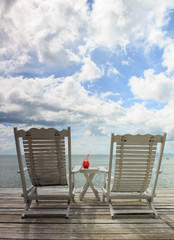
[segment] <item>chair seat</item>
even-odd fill
[[[132,193],[125,192],[127,193],[123,192],[125,193],[121,192],[123,193],[117,192],[110,192],[110,199],[149,199],[151,196],[151,194],[144,193],[130,192]]]

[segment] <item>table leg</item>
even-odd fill
[[[99,199],[100,201],[100,198],[98,194],[98,192],[94,186],[92,182],[93,176],[94,178],[95,173],[90,173],[89,175],[86,173],[84,173],[84,175],[86,178],[86,182],[83,188],[83,190],[81,194],[80,195],[80,200],[82,200],[87,191],[87,190],[89,187],[90,186],[98,201]]]
[[[90,186],[93,191],[93,192],[95,195],[98,201],[100,201],[100,197],[99,197],[97,189],[95,188],[92,182],[92,180],[95,174],[92,176],[86,176],[86,177],[88,180]]]

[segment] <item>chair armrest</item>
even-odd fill
[[[26,167],[22,169],[24,170],[22,171],[27,171],[27,167]],[[20,170],[18,170],[17,173],[20,173]]]
[[[153,168],[153,173],[157,173],[157,170]],[[162,173],[162,170],[159,170],[159,174]]]
[[[104,180],[103,185],[103,189],[106,188],[107,180],[108,176],[108,172],[107,168],[103,166],[99,166],[98,168],[101,173],[104,173]]]
[[[80,172],[81,166],[75,166],[72,170],[73,175],[75,173],[76,173]]]
[[[108,173],[108,171],[104,166],[100,166],[97,168],[101,171],[99,172]]]
[[[73,168],[71,172],[72,174],[72,192],[73,200],[75,195],[76,190],[75,183],[75,174],[80,172],[81,166],[77,166],[73,167]]]

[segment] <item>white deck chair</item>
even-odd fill
[[[151,134],[143,135],[117,135],[111,134],[110,157],[107,183],[105,183],[103,190],[104,195],[102,196],[107,198],[107,202],[109,203],[111,216],[113,218],[118,214],[141,214],[145,213],[154,214],[155,218],[157,218],[157,213],[152,203],[153,199],[155,195],[155,191],[157,184],[158,176],[160,172],[160,168],[166,136],[165,132],[163,135],[149,135]],[[112,201],[114,199],[146,199],[148,208],[144,210],[117,210],[113,208]],[[114,176],[113,183],[111,179],[111,175],[113,164],[113,148],[116,143],[116,155]],[[157,167],[154,176],[152,185],[150,191],[148,188],[152,176],[154,163],[157,154],[158,160]],[[158,142],[160,146],[159,156],[156,152]]]
[[[26,205],[22,217],[33,216],[49,215],[54,216],[60,215],[61,216],[69,217],[70,202],[73,200],[72,188],[71,165],[71,136],[70,127],[61,131],[59,131],[53,128],[44,129],[44,128],[39,129],[33,128],[27,131],[14,129],[14,133],[15,137],[17,154],[18,158],[19,170],[22,184],[24,201]],[[57,211],[54,209],[53,213],[47,212],[43,212],[35,211],[30,207],[32,200],[36,200],[37,203],[40,200],[67,200],[67,209],[57,209],[62,211]],[[64,186],[69,185],[67,193],[63,193],[59,194],[58,188],[55,188],[55,195],[44,195],[38,194],[37,189],[44,186]],[[26,165],[28,172],[32,185],[29,189],[27,189],[25,176],[21,153],[21,145],[23,148],[25,157]],[[65,146],[67,146],[66,137],[68,138],[68,161],[69,177],[67,181],[66,167]],[[22,137],[22,141],[20,140]]]

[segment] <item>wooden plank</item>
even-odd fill
[[[103,224],[95,224],[88,226],[90,225],[82,224],[70,224],[72,225],[64,224],[44,224],[44,226],[40,224],[31,224],[29,227],[26,223],[25,225],[20,224],[16,224],[7,226],[5,223],[0,229],[0,233],[8,234],[11,230],[15,234],[19,233],[22,234],[22,233],[30,231],[30,233],[35,234],[65,234],[71,234],[75,233],[80,234],[88,234],[92,233],[97,234],[120,234],[124,235],[127,234],[131,234],[132,232],[136,233],[140,232],[147,235],[150,234],[173,234],[174,237],[174,233],[173,231],[169,226],[167,227],[154,226],[154,228],[145,227],[143,226],[139,227],[138,225],[130,225],[124,226],[120,225],[116,226],[111,225],[111,227],[108,223],[107,225]]]
[[[79,192],[76,193],[75,202],[71,204],[69,219],[56,217],[52,218],[45,217],[41,218],[31,218],[21,219],[21,215],[23,211],[24,205],[22,198],[20,197],[21,191],[20,189],[0,189],[0,239],[83,239],[135,239],[174,239],[174,232],[173,228],[174,224],[174,189],[158,189],[154,204],[159,215],[159,219],[155,219],[148,216],[140,215],[129,216],[127,215],[121,218],[111,219],[108,205],[105,202],[97,201],[91,190],[87,192],[84,201],[79,201]],[[117,200],[112,203],[118,209],[143,209],[145,206],[145,201],[127,200]],[[38,208],[39,211],[43,209],[48,211],[60,208],[64,209],[65,205],[65,201],[40,201]],[[56,188],[44,188],[38,191],[41,194],[54,194]],[[35,210],[36,205],[34,201],[32,206]],[[66,192],[67,190],[63,188],[61,192]],[[98,195],[102,196],[101,190]]]
[[[117,229],[121,228],[122,229],[133,228],[137,227],[138,228],[152,228],[150,229],[159,228],[170,228],[165,222],[159,221],[161,222],[155,221],[157,222],[152,222],[150,226],[149,221],[146,223],[142,222],[144,223],[139,224],[137,220],[137,223],[132,222],[128,223],[123,222],[119,221],[104,221],[93,222],[89,220],[88,222],[89,224],[93,224],[93,227],[95,227],[95,229],[106,228],[110,228],[112,229],[114,223],[114,228]],[[37,228],[41,229],[46,228],[52,229],[56,228],[64,228],[69,227],[68,224],[69,223],[65,218],[65,221],[59,221],[59,223],[46,223],[42,225],[42,224],[35,223],[31,223],[31,228],[36,228],[36,226],[37,224]],[[0,228],[18,228],[22,227],[22,224],[23,223],[12,223],[8,225],[9,224],[4,223],[0,223]],[[79,226],[84,226],[82,225],[86,224],[83,220],[81,223],[77,221],[77,218],[75,222],[75,220],[71,221],[73,228],[75,228]],[[27,225],[24,225],[23,228],[27,227]],[[109,229],[106,230],[109,231]]]
[[[154,224],[162,224],[165,222],[164,221],[160,219],[148,218],[127,218],[111,219],[110,217],[108,218],[84,218],[78,217],[80,218],[75,218],[71,216],[69,219],[61,218],[27,218],[23,219],[21,218],[21,214],[22,213],[18,212],[15,214],[11,214],[1,215],[0,220],[1,223],[12,224],[10,223],[34,224],[60,224],[64,223],[69,224],[96,224],[94,223],[103,224],[111,224],[114,226],[113,227],[117,224],[140,224],[138,225],[145,224],[149,224],[149,226],[153,225]]]
[[[116,239],[114,240],[121,239],[127,239],[142,240],[140,239],[156,240],[160,239],[164,240],[173,239],[173,235],[174,234],[165,232],[160,234],[144,234],[140,232],[141,233],[133,234],[134,233],[126,234],[121,234],[109,233],[111,234],[105,233],[93,233],[89,232],[84,234],[85,233],[74,233],[70,234],[66,233],[62,234],[53,234],[55,233],[50,234],[42,233],[44,234],[32,233],[29,232],[25,233],[19,233],[15,234],[11,233],[8,233],[4,235],[4,233],[0,233],[0,239],[43,239],[41,240],[48,239],[46,240],[51,239],[49,240],[56,239],[58,240],[71,239]]]

